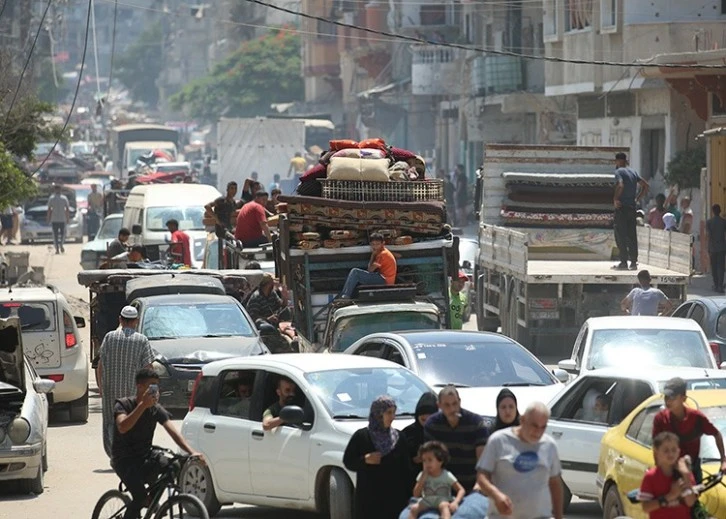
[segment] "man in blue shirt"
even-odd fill
[[[649,186],[647,182],[640,177],[636,171],[629,167],[626,153],[616,153],[615,191],[613,200],[615,209],[614,222],[614,227],[616,243],[619,250],[620,263],[614,267],[620,270],[637,270],[638,253],[636,212],[637,205],[643,197],[647,194]],[[631,263],[628,268],[628,259]]]

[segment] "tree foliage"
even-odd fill
[[[0,208],[4,208],[10,205],[16,205],[21,201],[32,197],[36,190],[36,185],[32,180],[16,163],[6,149],[3,143],[0,140]]]
[[[210,74],[191,83],[169,99],[173,109],[183,111],[190,117],[207,121],[215,121],[221,116],[242,117],[262,115],[268,111],[271,103],[280,103],[301,100],[304,95],[304,86],[301,71],[300,40],[298,36],[284,31],[271,31],[262,37],[242,43],[238,49],[223,61],[216,65]]]
[[[704,146],[700,146],[695,148],[684,150],[677,152],[667,166],[667,170],[665,176],[666,181],[672,185],[678,185],[680,189],[696,188],[700,187],[700,179],[701,169],[706,166],[706,152]]]
[[[116,59],[114,66],[116,76],[128,90],[134,100],[146,103],[149,107],[156,107],[159,99],[159,91],[156,83],[164,66],[162,47],[164,35],[161,24],[155,23],[150,25],[128,49]]]

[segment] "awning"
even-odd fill
[[[383,85],[379,85],[364,91],[357,94],[357,97],[360,98],[366,99],[374,96],[383,94],[393,90],[398,87],[402,86],[411,82],[411,77],[394,82]]]
[[[718,128],[713,128],[705,131],[697,136],[696,139],[700,139],[704,138],[721,136],[726,134],[726,127],[716,127]]]

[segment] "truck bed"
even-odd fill
[[[618,261],[591,261],[529,260],[527,267],[527,283],[554,283],[625,284],[629,283],[636,284],[638,271],[646,269],[650,272],[654,284],[663,283],[680,283],[687,282],[689,276],[676,271],[640,263],[637,270],[617,270],[612,268]]]

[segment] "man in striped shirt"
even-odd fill
[[[100,348],[97,372],[97,380],[102,400],[103,434],[104,449],[111,458],[111,446],[115,421],[114,416],[114,407],[117,399],[128,397],[136,393],[135,375],[141,368],[150,368],[154,359],[154,355],[147,338],[135,330],[138,324],[138,310],[131,306],[125,306],[121,311],[119,321],[120,327],[106,334]]]

